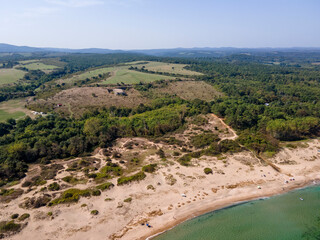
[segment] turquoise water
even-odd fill
[[[297,190],[281,195],[262,200],[258,200],[249,202],[212,212],[190,220],[183,223],[171,230],[155,238],[155,240],[249,240],[294,240],[303,239],[302,235],[308,228],[317,224],[317,218],[320,217],[320,186],[314,186],[303,189]],[[304,199],[302,202],[300,197]]]

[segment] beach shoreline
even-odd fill
[[[313,186],[319,185],[320,178],[318,178],[313,180],[309,180],[305,182],[300,183],[296,182],[296,184],[287,188],[286,189],[265,194],[257,194],[246,196],[248,197],[241,198],[234,202],[226,201],[223,203],[218,203],[220,204],[215,203],[211,206],[206,209],[196,210],[195,208],[193,213],[190,213],[190,216],[186,216],[180,219],[176,219],[175,223],[170,223],[170,226],[161,227],[158,232],[152,235],[145,235],[137,239],[142,240],[151,240],[158,236],[159,236],[173,229],[179,225],[185,222],[213,212],[225,209],[231,207],[247,203],[253,201],[261,200],[266,199],[291,192],[297,190],[307,188]],[[313,183],[316,181],[318,183]]]

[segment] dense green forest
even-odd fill
[[[31,96],[35,94],[35,90],[45,83],[69,74],[90,68],[140,60],[159,60],[168,62],[189,64],[188,69],[204,73],[204,75],[197,76],[196,80],[207,81],[226,95],[211,102],[206,102],[198,100],[188,101],[175,97],[156,98],[149,105],[141,105],[135,108],[118,108],[114,107],[89,111],[79,119],[65,118],[55,114],[33,120],[29,117],[16,121],[11,119],[4,123],[0,123],[0,175],[2,180],[6,181],[23,177],[28,163],[39,162],[46,163],[53,159],[86,155],[98,146],[103,147],[110,146],[114,140],[120,137],[129,136],[159,137],[183,127],[187,117],[213,112],[226,119],[227,123],[237,130],[239,134],[238,142],[257,153],[266,152],[276,152],[279,148],[279,141],[296,140],[318,136],[320,129],[320,67],[309,64],[308,60],[305,67],[290,65],[268,65],[259,63],[249,58],[238,61],[239,56],[235,56],[232,62],[229,57],[222,59],[195,59],[157,58],[134,54],[109,54],[105,55],[87,54],[71,54],[64,56],[60,56],[60,60],[67,64],[64,68],[56,70],[49,74],[39,71],[29,71],[24,78],[27,84],[18,84],[6,86],[0,89],[0,101],[23,96]],[[136,89],[146,92],[153,84],[137,84]],[[301,63],[301,57],[297,58]]]

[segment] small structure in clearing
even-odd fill
[[[115,95],[119,95],[126,96],[126,94],[124,90],[122,89],[114,89],[113,92]]]

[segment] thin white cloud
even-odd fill
[[[86,7],[100,5],[104,4],[105,3],[101,0],[46,0],[46,2],[56,5],[68,7]]]

